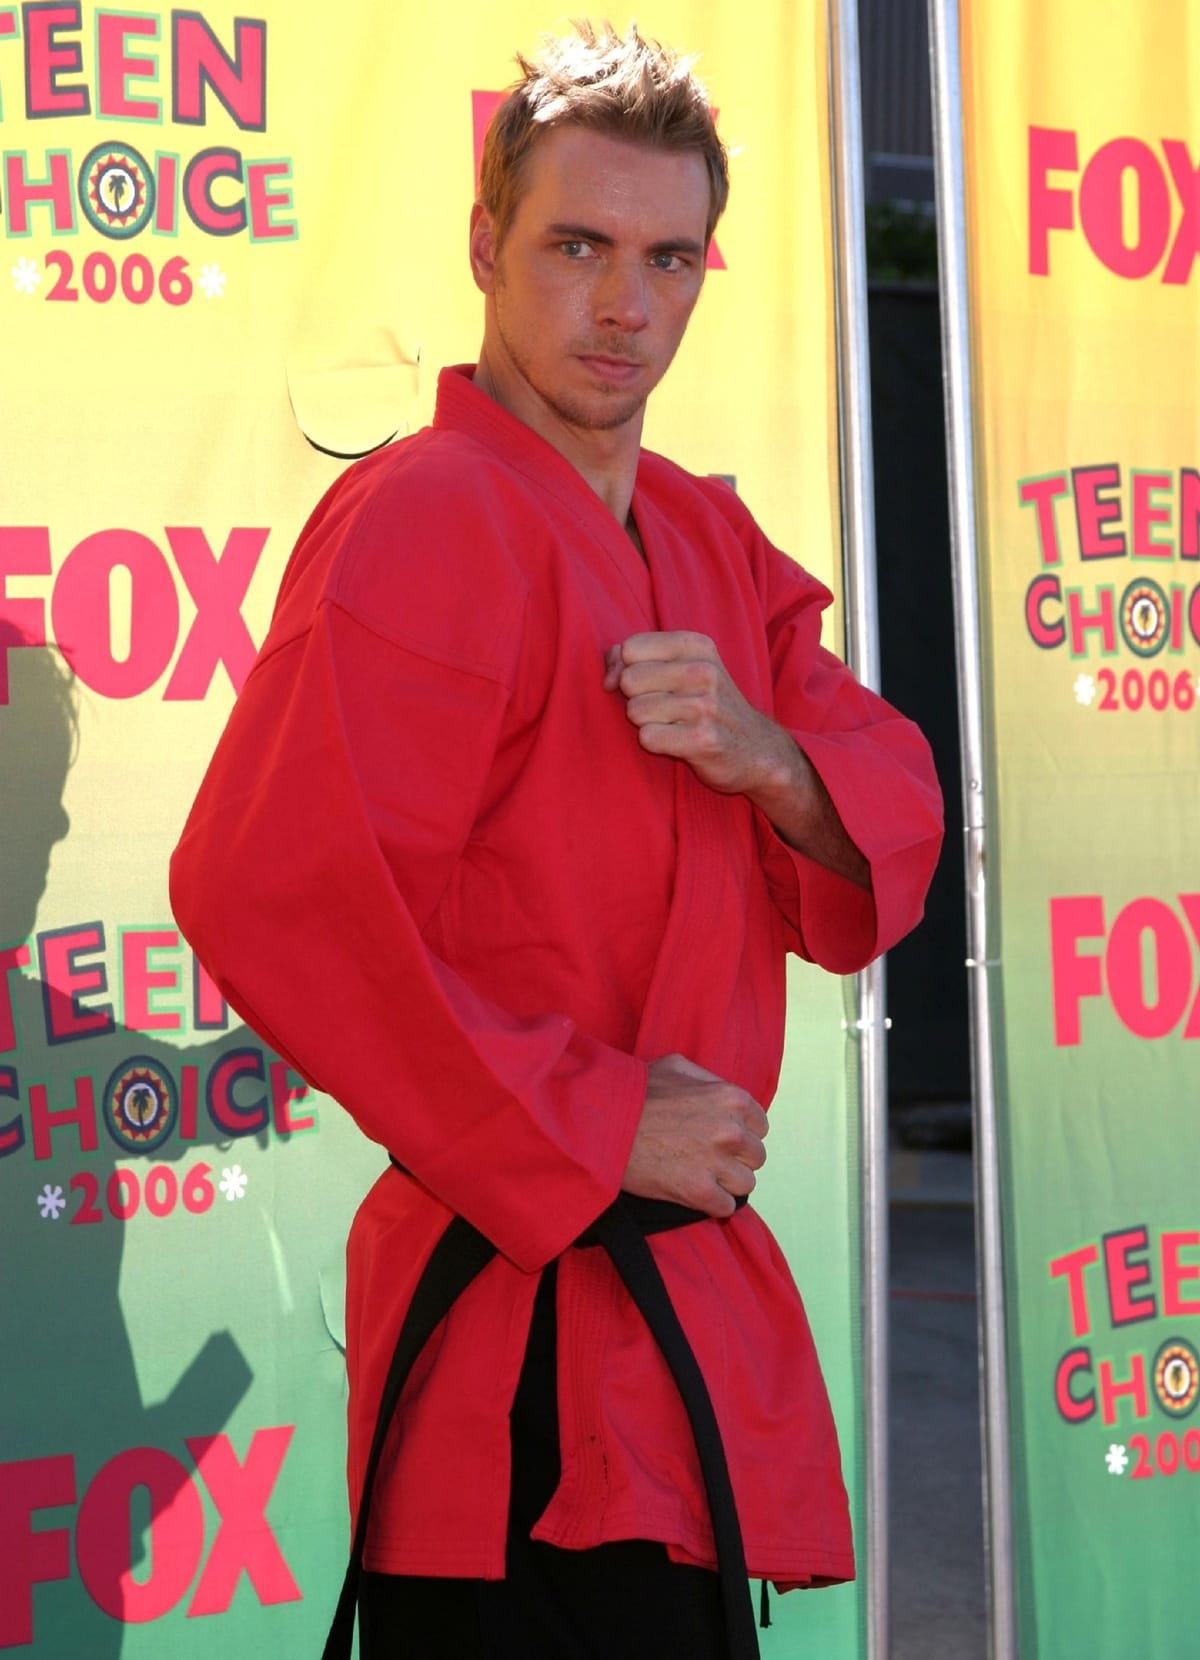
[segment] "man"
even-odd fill
[[[924,740],[817,645],[827,591],[769,545],[733,492],[639,449],[645,400],[672,360],[702,287],[706,251],[728,190],[725,154],[687,64],[636,34],[582,29],[532,63],[492,124],[469,251],[486,316],[478,366],[442,373],[434,426],[350,469],[314,511],[287,569],[270,633],[205,780],[171,869],[176,914],[202,960],[242,1016],[388,1150],[395,1162],[361,1206],[349,1243],[350,1486],[356,1506],[388,1361],[420,1274],[452,1216],[463,1217],[500,1252],[456,1302],[416,1364],[390,1427],[371,1513],[361,1614],[364,1655],[723,1656],[712,1526],[687,1415],[654,1339],[602,1250],[571,1246],[620,1194],[686,1207],[701,1219],[655,1236],[652,1251],[713,1400],[751,1572],[785,1586],[838,1582],[854,1572],[847,1512],[831,1418],[803,1309],[777,1246],[749,1207],[781,1059],[786,948],[842,973],[857,969],[917,921],[940,839],[940,803]]]

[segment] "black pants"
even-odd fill
[[[528,1538],[558,1483],[560,1469],[556,1388],[554,1267],[543,1275],[536,1300],[530,1338],[512,1410],[513,1477],[503,1582],[364,1574],[360,1606],[360,1660],[725,1660],[726,1652],[718,1576],[706,1570],[671,1563],[662,1544],[643,1541],[613,1542],[588,1551],[565,1551]]]

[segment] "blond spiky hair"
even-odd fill
[[[675,151],[695,150],[706,163],[710,186],[710,207],[706,235],[710,239],[729,196],[727,153],[718,135],[705,91],[692,72],[695,60],[642,36],[634,22],[622,37],[607,20],[598,27],[578,19],[574,35],[546,38],[537,57],[516,56],[522,74],[494,116],[486,137],[481,165],[480,200],[492,219],[497,243],[504,241],[521,195],[521,178],[525,162],[540,137],[557,126],[577,125],[650,147]]]

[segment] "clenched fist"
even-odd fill
[[[733,1214],[736,1197],[749,1194],[755,1186],[755,1173],[765,1162],[764,1138],[769,1127],[766,1114],[747,1092],[698,1066],[682,1055],[669,1055],[650,1063],[646,1098],[622,1185],[624,1190],[644,1197],[670,1200],[717,1218]]]
[[[872,885],[867,861],[847,833],[822,780],[791,734],[746,700],[724,666],[714,642],[705,635],[688,631],[638,633],[609,648],[605,655],[604,689],[621,693],[642,749],[686,763],[706,786],[720,794],[742,794],[761,810],[788,845],[867,890]]]
[[[774,721],[749,705],[724,667],[714,642],[700,633],[679,631],[636,634],[610,649],[606,656],[605,687],[625,695],[627,716],[638,730],[639,742],[646,751],[686,761],[706,785],[719,792],[750,794],[786,768],[791,739]]]

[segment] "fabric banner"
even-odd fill
[[[992,767],[988,854],[1001,1132],[1020,1653],[1024,1660],[1192,1653],[1200,1620],[1200,1590],[1187,1545],[1200,1533],[1200,1116],[1196,1112],[1200,1029],[1200,906],[1194,849],[1200,752],[1200,465],[1194,383],[1199,352],[1200,86],[1196,79],[1197,9],[1179,0],[1145,8],[1067,0],[1022,0],[1005,8],[961,7],[987,703]]]
[[[343,1246],[353,1211],[384,1157],[231,1016],[182,943],[167,906],[166,862],[211,749],[264,634],[283,565],[307,511],[349,458],[424,424],[439,366],[475,356],[482,313],[465,255],[477,150],[517,49],[566,24],[529,4],[323,7],[269,0],[248,17],[229,9],[129,10],[60,1],[0,7],[0,216],[4,483],[0,511],[0,1346],[0,1646],[53,1657],[317,1654],[345,1560]],[[697,471],[730,475],[771,536],[827,581],[838,564],[824,22],[815,0],[751,0],[750,13],[699,0],[663,0],[649,26],[696,51],[733,150],[733,197],[691,335],[653,410],[647,440]],[[804,1289],[842,1431],[848,1486],[859,1490],[855,1140],[839,982],[796,969],[789,1059],[761,1195]],[[860,1593],[848,1588],[778,1602],[766,1653],[858,1653]]]

